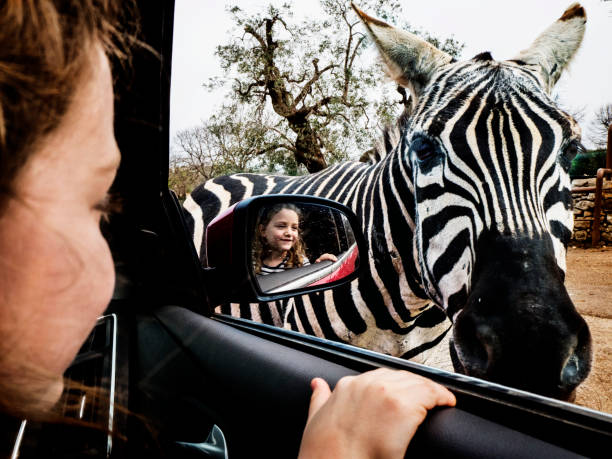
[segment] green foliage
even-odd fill
[[[271,172],[291,171],[297,174],[298,169],[292,156],[279,140],[275,142],[272,138],[275,128],[273,121],[260,114],[250,111],[248,106],[235,105],[223,105],[218,112],[201,125],[178,132],[175,138],[169,173],[169,188],[174,190],[179,198],[192,191],[197,184],[216,176],[242,172]],[[280,171],[275,165],[283,166]],[[272,151],[272,157],[266,154]]]
[[[594,177],[596,174],[598,169],[605,167],[606,157],[606,150],[594,150],[577,154],[571,164],[569,174],[571,178]]]
[[[168,178],[168,188],[174,191],[181,203],[185,200],[186,196],[200,183],[203,181],[203,177],[193,168],[183,162],[175,157],[171,159]]]

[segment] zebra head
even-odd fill
[[[414,188],[414,253],[424,290],[454,321],[451,353],[457,371],[550,396],[568,399],[590,370],[591,343],[588,327],[576,310],[564,286],[566,248],[573,228],[572,201],[568,171],[572,158],[580,147],[580,128],[570,116],[558,108],[548,95],[582,41],[587,16],[582,6],[575,4],[512,61],[495,61],[488,52],[461,63],[412,34],[398,30],[355,9],[373,37],[392,78],[412,91],[414,110],[403,131],[397,151]]]

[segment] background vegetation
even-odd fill
[[[261,13],[249,16],[237,5],[228,5],[227,11],[235,25],[230,38],[215,48],[223,73],[203,84],[208,90],[225,92],[224,102],[215,114],[197,126],[179,131],[173,141],[169,180],[169,185],[182,199],[197,185],[215,176],[240,172],[258,172],[294,175],[315,172],[337,162],[359,158],[370,148],[384,126],[394,121],[410,103],[409,96],[403,88],[385,84],[384,70],[364,29],[348,2],[341,0],[320,0],[323,16],[313,19],[294,19],[290,2],[278,7],[270,5]],[[415,33],[457,58],[465,45],[452,38],[439,38],[400,21],[405,15],[398,0],[363,0],[359,5],[368,13]],[[612,122],[612,103],[598,109],[595,119],[584,133],[599,149],[605,149],[608,125]],[[572,166],[572,176],[594,175],[602,160],[601,153],[590,152],[577,156]],[[585,117],[584,109],[565,109],[580,122]]]
[[[260,14],[248,15],[238,6],[228,6],[235,28],[228,42],[219,45],[216,50],[224,74],[202,83],[211,90],[226,91],[225,102],[216,114],[198,126],[179,132],[174,140],[170,181],[181,193],[190,191],[193,185],[218,175],[236,172],[262,172],[294,175],[317,171],[337,162],[358,158],[369,149],[383,126],[395,120],[409,103],[409,96],[403,88],[385,85],[384,71],[373,50],[373,46],[361,23],[348,2],[341,0],[319,0],[325,15],[316,19],[295,20],[289,2],[278,8],[270,5]],[[453,38],[440,39],[397,20],[405,16],[398,1],[369,0],[359,3],[364,10],[388,22],[412,31],[453,56],[458,56],[464,46]]]

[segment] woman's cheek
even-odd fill
[[[74,276],[78,281],[70,288],[72,298],[67,299],[72,309],[79,307],[80,311],[73,310],[74,317],[78,317],[85,334],[89,332],[95,323],[96,319],[104,312],[112,297],[115,279],[113,259],[107,243],[101,233],[98,225],[90,224],[86,231],[81,232],[81,238],[72,241],[77,248],[75,255],[78,259],[76,264],[82,268]]]
[[[64,313],[64,342],[58,350],[57,370],[63,370],[69,366],[82,344],[93,328],[98,317],[102,315],[111,300],[115,281],[113,261],[108,245],[98,230],[89,233],[89,237],[84,237],[81,241],[77,256],[80,258],[81,271],[74,278],[78,279],[69,290],[67,297],[62,301]]]
[[[92,313],[98,317],[107,307],[112,297],[115,283],[115,275],[114,264],[110,249],[106,240],[102,235],[98,226],[92,232],[92,237],[88,252],[88,260],[85,262],[90,264],[90,269],[87,270],[89,278],[87,280],[91,287],[93,294],[89,297],[91,300]]]
[[[61,390],[61,377],[66,368],[70,365],[79,349],[110,301],[114,286],[114,271],[112,258],[107,244],[96,225],[80,225],[73,220],[71,225],[42,225],[22,219],[19,227],[9,233],[11,237],[7,241],[5,253],[18,268],[10,279],[3,279],[3,285],[11,294],[0,315],[5,343],[12,343],[12,347],[4,347],[1,359],[5,369],[13,379],[10,387],[15,391],[14,397],[29,393],[33,400],[40,398],[40,403],[53,403]],[[21,308],[10,308],[17,303]]]

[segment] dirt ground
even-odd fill
[[[600,248],[572,248],[568,249],[566,284],[569,293],[576,307],[588,323],[592,335],[593,353],[592,369],[588,379],[577,389],[576,403],[596,410],[612,413],[612,260],[612,247]]]

